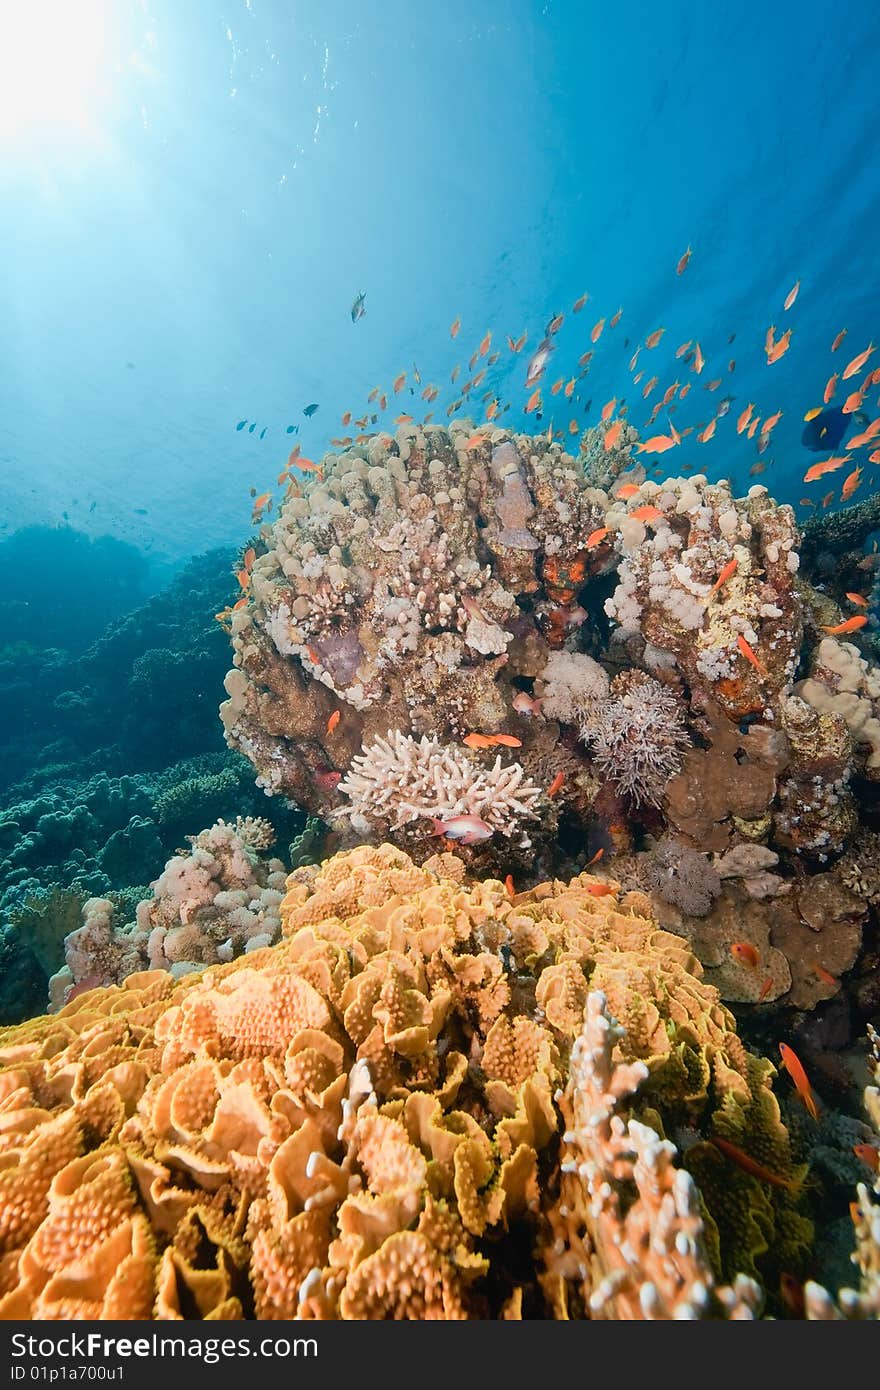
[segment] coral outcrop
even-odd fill
[[[65,965],[49,980],[50,998],[56,1007],[87,989],[120,982],[138,970],[168,970],[176,977],[272,943],[281,932],[279,909],[286,875],[281,860],[261,857],[275,839],[271,823],[249,816],[230,826],[222,821],[190,838],[191,848],[172,857],[151,887],[152,895],[138,903],[134,922],[116,923],[116,905],[108,898],[90,898],[82,907],[82,923],[67,935],[63,944]]]

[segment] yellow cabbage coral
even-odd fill
[[[696,1126],[712,1112],[706,1095],[754,1098],[754,1086],[734,1024],[682,939],[657,929],[640,894],[620,895],[587,874],[512,897],[496,879],[467,886],[440,855],[420,868],[393,846],[360,848],[291,874],[282,907],[283,941],[175,982],[160,971],[81,995],[59,1013],[0,1032],[0,1318],[495,1318],[569,1316],[588,1310],[560,1290],[568,1275],[549,1259],[559,1215],[563,1117],[559,1102],[589,991],[600,983],[623,1026],[615,1055],[621,1065],[645,1062],[651,1104]],[[788,1141],[775,1111],[777,1149]]]

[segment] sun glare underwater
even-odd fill
[[[0,670],[0,1319],[880,1319],[880,275],[880,167],[874,157],[880,12],[865,0],[702,7],[675,0],[452,0],[447,4],[290,0],[9,0],[0,13],[0,232],[2,236],[0,542],[5,586]]]

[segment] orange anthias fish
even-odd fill
[[[738,434],[742,434],[748,426],[751,418],[754,407],[754,403],[749,403],[745,409],[740,414],[737,419],[736,428]]]
[[[464,446],[465,450],[472,451],[486,442],[486,436],[478,433],[469,437]]]
[[[803,482],[810,482],[818,479],[830,472],[836,471],[852,458],[850,454],[843,456],[835,456],[811,466],[804,475]]]
[[[658,508],[651,504],[646,504],[635,509],[630,515],[635,520],[647,523],[655,523],[664,518],[664,513]]]
[[[512,874],[508,873],[505,877],[504,884],[509,897],[512,899],[515,897],[515,891],[514,882]]]
[[[780,410],[765,419],[761,427],[761,435],[768,435],[776,425],[782,417],[783,412]]]
[[[636,446],[638,451],[653,454],[660,454],[675,446],[679,441],[671,436],[661,434],[650,437]],[[634,491],[640,490],[634,487]]]
[[[679,260],[676,267],[676,274],[680,276],[686,268],[692,255],[692,249],[690,244]]]
[[[692,345],[692,340],[688,340],[687,342],[683,343],[676,349],[675,356],[678,359],[682,358]]]
[[[842,407],[842,414],[850,414],[854,413],[860,409],[864,401],[865,393],[863,389],[859,388],[847,397]]]
[[[714,436],[717,425],[717,419],[713,418],[697,436],[698,441],[702,443],[708,442]]]
[[[839,982],[836,977],[816,962],[811,962],[812,971],[821,982],[831,987],[839,987]]]
[[[751,943],[738,941],[731,944],[730,953],[735,961],[752,969],[757,968],[760,958],[757,950]]]
[[[479,733],[474,732],[469,734],[462,740],[466,747],[473,749],[485,749],[491,747],[491,741],[487,736]]]
[[[834,626],[822,625],[822,630],[826,631],[829,635],[842,635],[857,631],[867,624],[868,620],[867,615],[862,614],[855,615],[843,622]]]
[[[323,466],[309,459],[300,456],[290,464],[301,471],[314,473],[320,477],[323,477]]]
[[[588,300],[589,296],[586,292],[576,300],[572,307],[572,313],[579,313],[583,308]]]
[[[621,306],[615,313],[610,320],[609,326],[612,328],[616,327],[622,316],[623,311]]]
[[[502,746],[514,748],[522,746],[522,741],[514,736],[503,734],[497,734],[489,736],[490,746]]]
[[[760,1003],[764,1001],[772,990],[773,982],[772,977],[768,976],[763,983],[757,1002]]]
[[[550,388],[552,395],[557,396],[562,389],[564,384],[564,378],[559,378]]]
[[[566,384],[564,390],[564,394],[567,399],[570,399],[574,392],[576,385],[576,378],[571,378]]]
[[[846,380],[858,372],[864,365],[870,355],[876,350],[874,344],[870,343],[868,348],[851,360],[842,373],[842,380]]]
[[[529,398],[525,406],[525,413],[530,413],[539,409],[541,405],[541,388],[538,386]]]
[[[798,295],[800,287],[800,281],[798,280],[788,294],[785,299],[783,307],[785,311],[788,311],[793,305]]]
[[[713,1135],[710,1142],[716,1147],[732,1162],[751,1175],[774,1186],[790,1190],[796,1190],[799,1184],[788,1178],[773,1172],[730,1141]]]
[[[598,881],[585,885],[587,892],[594,896],[600,897],[613,894],[615,890],[610,884]]]
[[[841,345],[848,332],[849,331],[845,328],[838,333],[831,346],[831,352],[836,352]]]
[[[839,378],[839,373],[836,373],[829,377],[824,390],[823,396],[823,400],[826,405],[829,404],[835,393]]]
[[[643,398],[646,399],[656,387],[658,384],[659,378],[653,375],[645,385],[642,392]]]
[[[880,431],[880,417],[871,422],[864,431],[852,438],[849,443],[849,448],[859,448],[869,443],[875,439]]]
[[[598,849],[587,863],[587,867],[590,867],[601,860],[604,855],[604,846]]]
[[[541,708],[543,702],[541,698],[536,698],[529,695],[524,691],[519,691],[512,701],[513,710],[525,715],[544,718]]]
[[[399,393],[402,389],[406,380],[406,372],[402,372],[393,380],[392,387],[395,394]]]
[[[614,448],[619,439],[622,432],[623,422],[619,419],[609,426],[605,433],[603,442],[605,451],[608,452]]]
[[[548,798],[552,799],[558,794],[564,784],[565,774],[561,771],[556,774],[548,788],[546,794]]]
[[[621,500],[627,500],[637,494],[640,490],[640,485],[633,483],[625,483],[615,492],[615,497]]]
[[[252,568],[256,558],[256,554],[253,547],[249,547],[245,552],[243,558],[243,568],[249,573]]]
[[[666,329],[662,327],[648,335],[645,341],[646,348],[651,349],[655,348],[659,343]]]
[[[332,712],[327,721],[326,727],[327,735],[332,734],[340,722],[341,716],[341,712],[337,709]]]
[[[760,416],[754,416],[748,427],[747,437],[750,441],[754,436],[760,423]]]
[[[767,353],[767,358],[768,364],[772,364],[778,361],[787,351],[790,345],[792,330],[788,329],[779,340],[775,342]]]
[[[607,423],[613,414],[617,403],[617,398],[611,398],[602,408],[600,414],[600,418],[603,423]]]
[[[710,598],[731,578],[736,571],[738,566],[738,562],[735,556],[723,566],[708,596]]]
[[[250,574],[244,569],[243,569],[236,572],[236,579],[242,589],[246,591],[250,583]]]
[[[591,532],[586,541],[585,548],[589,550],[599,545],[609,533],[609,527],[602,527]]]
[[[491,330],[484,335],[479,346],[479,356],[486,356],[491,345],[492,335]]]
[[[461,321],[460,317],[457,317],[452,324],[450,328],[450,337],[454,339],[456,338],[460,330],[461,325]]]
[[[847,592],[845,596],[852,603],[860,607],[868,607],[868,600],[863,596],[855,592]]]
[[[598,341],[603,331],[605,324],[605,319],[601,318],[594,326],[590,333],[591,341],[594,345]]]
[[[853,472],[848,475],[844,482],[841,493],[841,499],[845,501],[850,498],[860,485],[863,471],[861,467],[857,467]]]
[[[783,1064],[788,1072],[803,1102],[813,1119],[818,1121],[818,1111],[815,1100],[805,1069],[794,1051],[786,1043],[780,1043],[779,1048]]]
[[[759,674],[766,677],[766,671],[763,665],[758,658],[750,645],[743,635],[739,634],[737,637],[737,647],[740,652]]]
[[[698,342],[695,347],[695,352],[693,364],[693,370],[698,374],[702,373],[705,365],[705,360]]]
[[[861,1143],[853,1146],[853,1154],[858,1158],[876,1173],[880,1172],[880,1151],[876,1146],[865,1143]]]

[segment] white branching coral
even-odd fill
[[[387,739],[379,737],[352,760],[352,767],[337,789],[352,800],[351,810],[345,812],[355,828],[369,830],[377,823],[395,830],[420,818],[443,819],[467,815],[478,817],[508,838],[519,832],[523,819],[537,819],[541,789],[527,779],[523,766],[518,761],[503,766],[499,755],[490,768],[481,767],[461,749],[424,736],[419,741],[395,729]]]
[[[580,737],[591,746],[595,762],[620,792],[630,797],[635,804],[658,805],[667,783],[681,768],[681,750],[690,742],[684,725],[679,701],[671,691],[639,670],[618,674],[611,685],[609,698],[590,707],[580,722]]]
[[[649,1074],[643,1062],[623,1063],[614,1052],[625,1031],[609,1013],[605,994],[595,990],[587,995],[583,1028],[572,1048],[568,1086],[556,1096],[566,1121],[561,1198],[568,1212],[569,1238],[563,1236],[560,1267],[579,1280],[592,1318],[622,1320],[692,1320],[704,1317],[751,1320],[760,1312],[761,1292],[752,1279],[739,1275],[732,1286],[716,1287],[710,1263],[697,1190],[688,1172],[676,1167],[676,1146],[628,1115],[628,1102]]]

